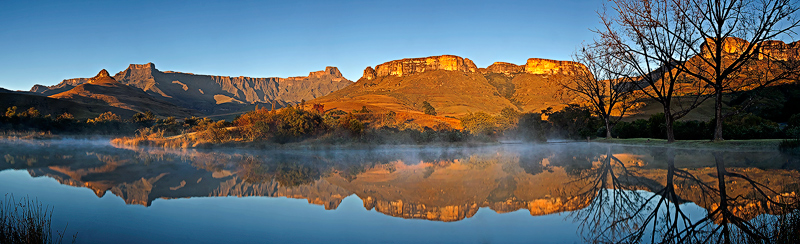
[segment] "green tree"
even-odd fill
[[[435,109],[431,104],[426,101],[424,101],[422,105],[424,113],[430,115],[435,115],[437,114]]]
[[[465,116],[460,119],[463,127],[468,131],[473,134],[493,135],[496,129],[495,118],[492,116],[483,112],[476,113],[471,113]]]

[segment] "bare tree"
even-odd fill
[[[630,76],[625,75],[632,71],[630,65],[613,56],[613,52],[609,51],[609,45],[599,42],[590,44],[585,45],[575,54],[573,60],[584,65],[585,69],[583,67],[571,69],[571,74],[556,80],[562,88],[562,94],[574,94],[590,104],[594,113],[605,121],[606,132],[606,138],[612,139],[611,129],[626,113],[634,101],[634,85]]]
[[[646,53],[642,52],[636,54],[657,60],[664,64],[674,65],[674,70],[678,70],[699,81],[713,90],[716,123],[713,139],[717,141],[722,140],[722,122],[724,118],[722,111],[723,94],[741,87],[753,87],[736,79],[746,65],[766,56],[758,55],[763,51],[762,46],[766,41],[792,34],[800,24],[797,14],[800,6],[796,0],[612,0],[619,24],[625,35],[639,46],[646,46],[651,52]],[[759,87],[768,85],[780,79],[752,79],[760,81]]]

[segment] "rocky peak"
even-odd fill
[[[151,62],[150,62],[146,64],[130,64],[128,68],[130,70],[156,70],[155,64],[154,64]]]
[[[103,69],[94,77],[89,79],[88,82],[90,84],[109,83],[117,83],[117,82],[114,78],[110,76],[107,70]]]
[[[377,76],[377,74],[375,70],[370,66],[368,66],[364,71],[364,73],[362,77],[363,78],[367,80],[372,80],[376,78]]]
[[[395,76],[400,77],[428,71],[441,70],[468,72],[476,72],[477,68],[471,60],[452,55],[443,55],[420,58],[410,58],[392,61],[381,64],[375,67],[376,77],[391,76]]]
[[[110,77],[110,76],[107,70],[106,69],[102,69],[94,78],[109,77]]]
[[[310,72],[308,77],[311,78],[320,78],[324,77],[337,78],[343,78],[343,76],[337,67],[327,66],[326,66],[325,70],[321,71]]]

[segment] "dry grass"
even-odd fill
[[[4,201],[0,201],[0,243],[8,244],[25,243],[61,243],[66,232],[66,225],[63,231],[55,231],[55,237],[52,228],[51,223],[53,208],[45,205],[33,199],[26,197],[16,200],[13,195],[6,195]],[[72,243],[75,243],[77,232],[73,237]]]

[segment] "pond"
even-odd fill
[[[690,242],[742,237],[743,230],[756,230],[754,236],[771,236],[783,215],[797,209],[797,194],[800,183],[800,159],[774,150],[709,150],[617,145],[581,142],[532,145],[522,144],[470,147],[423,147],[409,146],[377,147],[371,149],[205,150],[116,147],[103,140],[6,141],[0,143],[0,194],[17,198],[27,196],[53,208],[53,228],[77,234],[77,243],[483,243],[568,243],[677,240]]]

